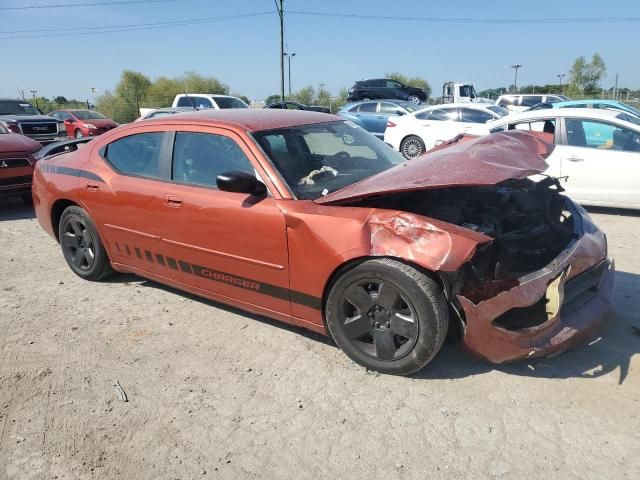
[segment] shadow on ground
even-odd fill
[[[5,221],[28,219],[35,218],[35,213],[32,205],[26,203],[20,198],[9,197],[7,198],[0,198],[0,222]]]
[[[634,291],[640,290],[640,275],[623,272],[616,272],[616,293],[613,310],[609,321],[589,344],[578,346],[556,357],[526,361],[520,361],[504,365],[494,365],[462,351],[453,341],[447,342],[431,364],[422,370],[412,375],[413,378],[428,379],[452,379],[484,374],[494,370],[513,375],[543,378],[597,378],[619,369],[619,383],[623,383],[628,374],[631,360],[633,356],[640,353],[640,308],[625,305],[635,301]],[[144,280],[133,275],[116,275],[111,281],[121,283],[135,283],[142,287],[155,288],[179,295],[201,303],[257,321],[300,334],[308,338],[328,345],[335,346],[331,339],[322,335],[261,316],[252,314],[236,308],[184,292],[152,281]]]

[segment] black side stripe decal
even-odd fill
[[[309,307],[318,310],[322,309],[322,302],[320,298],[301,292],[295,291],[275,285],[259,282],[255,280],[226,273],[190,263],[183,260],[179,260],[156,253],[155,256],[157,263],[161,266],[170,268],[177,271],[178,267],[182,272],[195,275],[215,282],[224,283],[247,290],[251,290],[259,293]],[[145,249],[145,254],[148,261],[153,262],[152,253]],[[138,258],[141,258],[139,247],[134,247]],[[125,244],[125,248],[129,256],[131,256],[129,246]]]
[[[40,163],[40,168],[43,172],[66,175],[85,178],[93,180],[100,182],[105,183],[103,179],[99,176],[91,172],[84,170],[61,166],[49,163],[45,161]]]

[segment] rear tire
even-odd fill
[[[388,374],[406,375],[421,369],[431,361],[440,349],[445,339],[448,328],[448,310],[443,291],[435,281],[412,266],[386,258],[365,261],[341,275],[330,288],[325,309],[325,316],[328,328],[335,341],[349,358],[368,369]]]
[[[69,206],[64,210],[59,223],[59,241],[64,257],[72,271],[85,280],[96,281],[102,280],[113,273],[109,259],[93,222],[87,213],[81,208],[77,206]]]
[[[401,154],[407,159],[411,159],[425,153],[426,149],[425,145],[421,138],[414,135],[412,135],[407,137],[401,142],[400,149]]]
[[[415,95],[412,95],[408,97],[408,101],[414,104],[418,105],[422,102],[421,101],[419,97]]]

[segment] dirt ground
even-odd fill
[[[598,340],[552,359],[495,367],[460,352],[454,344],[447,344],[429,367],[409,378],[372,374],[355,365],[324,338],[200,299],[130,276],[118,276],[105,283],[88,283],[77,278],[66,265],[56,243],[41,230],[30,208],[5,200],[0,202],[0,479],[192,479],[201,478],[334,479],[389,478],[412,479],[639,479],[640,471],[640,216],[629,212],[597,211],[592,215],[608,235],[611,254],[618,267],[614,315]],[[118,381],[129,400],[121,401],[113,385]]]

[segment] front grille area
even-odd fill
[[[7,168],[15,168],[28,167],[31,165],[26,158],[12,158],[4,159],[0,158],[0,170]]]
[[[571,311],[578,307],[593,297],[599,286],[603,276],[608,268],[608,262],[605,260],[574,278],[566,283],[564,293],[564,299],[562,311]]]
[[[574,278],[567,282],[564,287],[564,298],[560,312],[560,314],[569,313],[590,300],[596,293],[602,278],[608,266],[608,262],[605,260]],[[528,307],[513,308],[497,318],[493,321],[494,325],[510,331],[514,331],[523,330],[541,325],[548,320],[547,307],[547,298],[543,297],[536,303]]]
[[[27,184],[31,183],[32,177],[30,176],[17,176],[19,177],[0,178],[0,187],[3,187],[17,185]]]
[[[53,121],[54,122],[19,122],[20,129],[24,135],[54,135],[58,133],[57,122]]]

